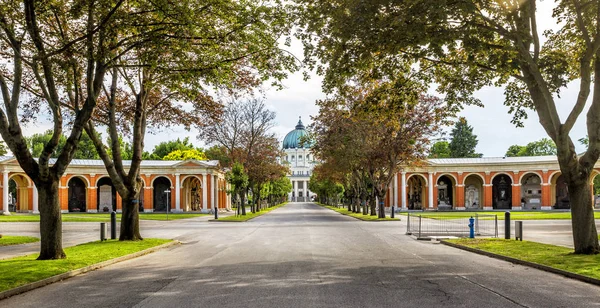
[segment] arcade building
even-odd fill
[[[231,201],[226,192],[228,187],[225,178],[225,174],[219,165],[218,161],[198,161],[194,160],[180,161],[148,161],[142,161],[140,174],[144,186],[140,195],[140,212],[166,212],[167,208],[173,212],[205,212],[231,209]],[[61,179],[59,189],[59,198],[62,212],[100,212],[121,211],[121,198],[114,187],[101,160],[82,160],[74,159],[69,166]],[[2,179],[1,183],[2,193],[1,197],[3,214],[8,215],[12,212],[23,213],[39,213],[37,191],[32,181],[23,171],[14,157],[2,156],[0,160],[0,167],[2,171]],[[131,162],[124,161],[125,167]]]
[[[569,192],[564,178],[561,174],[556,156],[538,156],[534,157],[465,158],[429,159],[420,167],[406,167],[394,177],[385,200],[386,206],[393,206],[397,209],[406,210],[536,210],[570,209]],[[600,172],[600,164],[597,164],[594,172],[588,181],[592,191],[594,179]],[[593,193],[589,197],[594,200]]]

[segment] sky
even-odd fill
[[[522,145],[548,136],[538,121],[538,117],[533,111],[529,112],[529,119],[525,121],[525,128],[518,128],[510,123],[512,116],[508,114],[508,107],[503,105],[504,97],[503,88],[487,87],[474,94],[484,103],[485,107],[468,106],[458,115],[465,117],[478,138],[477,152],[482,154],[486,157],[500,157],[504,155],[509,146],[516,144]],[[300,116],[305,126],[312,123],[311,116],[318,115],[318,109],[315,102],[326,97],[321,88],[321,78],[312,73],[310,80],[304,80],[301,72],[296,72],[283,82],[284,90],[278,90],[271,88],[264,88],[264,99],[269,109],[276,112],[276,121],[273,131],[281,141],[289,131],[293,130]],[[196,130],[187,131],[180,126],[170,129],[147,135],[145,141],[145,150],[150,151],[160,142],[173,139],[189,137],[192,142],[201,147],[207,147],[204,143],[196,138],[197,134]],[[557,106],[560,116],[564,121],[576,100],[579,82],[575,81],[562,91],[561,96],[557,101]],[[553,6],[546,3],[538,5],[540,32],[558,27],[550,15]],[[577,150],[582,151],[586,149],[575,141],[587,135],[585,125],[585,117],[586,107],[572,131],[571,136],[576,143]],[[47,121],[24,127],[25,135],[42,132],[52,127]],[[298,57],[302,58],[302,47],[299,41],[294,40],[291,47],[282,46]]]

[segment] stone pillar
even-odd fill
[[[202,187],[203,199],[203,203],[202,207],[203,211],[207,211],[208,210],[207,206],[208,200],[208,174],[202,174]]]
[[[181,212],[181,206],[180,202],[181,196],[180,197],[181,192],[180,185],[180,174],[175,174],[175,212]]]
[[[403,210],[407,210],[407,201],[406,196],[407,198],[406,185],[407,187],[406,180],[406,172],[402,172],[401,183],[401,205]]]
[[[521,184],[512,184],[512,210],[520,210],[522,209],[521,200]]]
[[[492,188],[493,184],[483,184],[484,194],[483,210],[492,210],[493,208],[493,203]]]
[[[307,179],[304,184],[305,185],[304,189],[305,193],[305,199],[308,203],[310,201],[309,194],[308,184],[309,182]]]
[[[434,205],[434,186],[435,184],[433,182],[433,174],[432,172],[428,172],[428,207],[431,209],[433,209]]]
[[[298,183],[300,182],[296,181],[295,181],[293,182],[294,186],[294,195],[293,200],[295,203],[298,199]]]
[[[457,205],[456,203],[457,210],[464,210],[466,209],[465,204],[465,189],[464,184],[457,184],[456,187],[456,194],[457,194],[456,199]]]
[[[551,204],[552,200],[551,195],[551,183],[542,183],[541,190],[542,188],[541,206],[541,210],[551,210],[553,205]]]
[[[217,199],[216,197],[218,189],[218,185],[216,179],[216,175],[212,175],[212,187],[211,202],[212,208],[218,210]]]
[[[10,215],[9,208],[8,196],[9,194],[9,181],[8,176],[9,172],[5,170],[3,173],[3,180],[2,184],[3,188],[3,215]]]
[[[391,204],[397,211],[398,207],[398,173],[394,174],[393,182],[392,195],[392,200]]]
[[[37,188],[34,183],[33,188],[33,214],[39,214],[38,194]]]

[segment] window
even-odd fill
[[[299,155],[298,158],[298,160],[302,160],[302,155]]]
[[[293,160],[294,162],[295,157],[293,154],[291,157],[292,162]]]
[[[306,159],[309,160],[310,160],[310,155],[306,155]]]

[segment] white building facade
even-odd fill
[[[306,202],[310,201],[313,195],[308,188],[308,183],[316,162],[310,150],[310,144],[301,142],[301,138],[307,134],[304,125],[300,119],[294,130],[290,131],[285,137],[282,144],[285,155],[282,160],[283,164],[288,164],[291,172],[288,176],[292,183],[293,190],[288,196],[288,200],[291,202]]]

